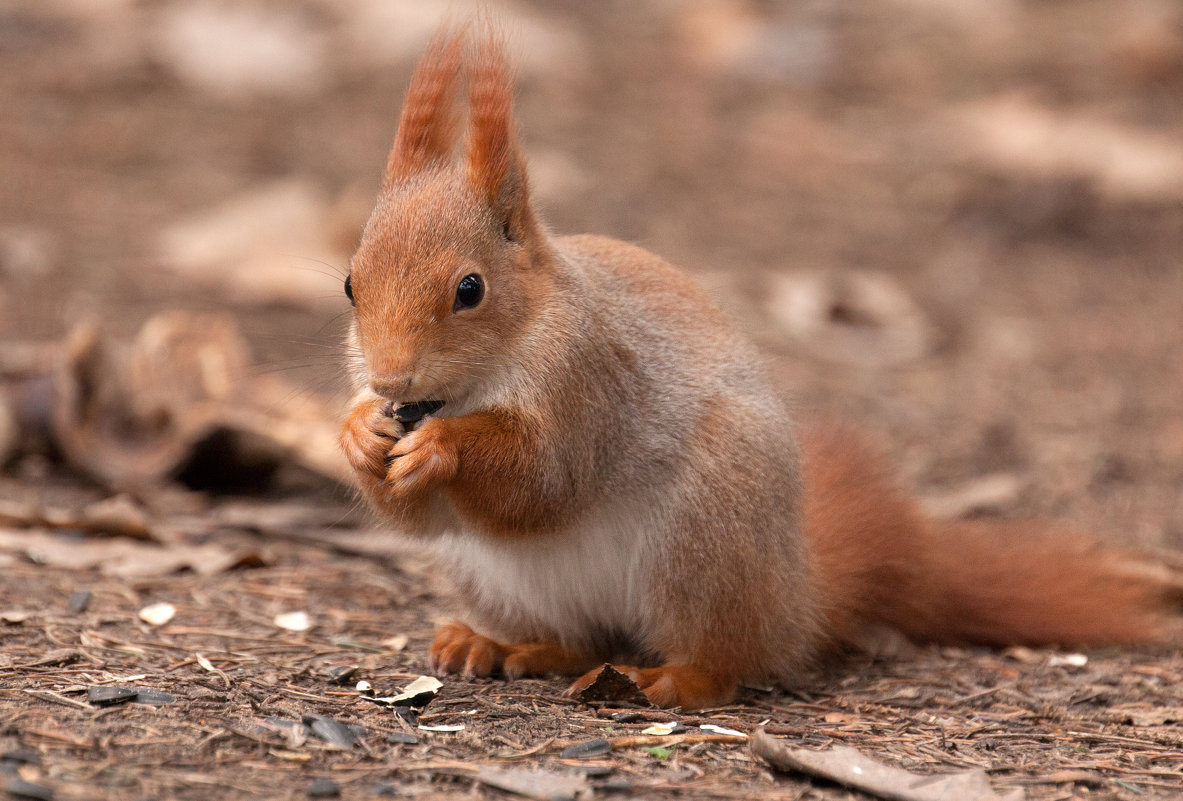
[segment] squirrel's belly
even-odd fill
[[[569,646],[601,650],[608,643],[626,642],[633,648],[645,649],[651,627],[647,614],[652,605],[647,602],[653,545],[660,537],[659,524],[652,514],[619,507],[594,509],[582,522],[563,531],[540,534],[513,541],[497,539],[475,532],[453,532],[439,538],[437,552],[478,619],[473,624],[493,629],[484,633],[516,641],[558,640]]]

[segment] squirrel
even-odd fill
[[[473,676],[578,675],[568,694],[590,685],[602,664],[615,659],[654,705],[690,709],[725,704],[742,683],[790,685],[873,630],[891,628],[917,643],[1092,645],[1166,641],[1176,635],[1181,585],[1164,565],[1131,552],[1103,547],[1085,536],[1026,525],[939,522],[925,518],[860,433],[840,426],[798,427],[777,395],[755,349],[688,276],[641,248],[601,236],[553,236],[536,212],[513,121],[511,69],[497,33],[441,32],[413,73],[376,206],[363,232],[343,287],[355,310],[349,338],[356,391],[339,439],[363,494],[382,518],[438,556],[474,623],[442,625],[429,651],[434,670]],[[461,91],[467,98],[467,124],[462,126]]]

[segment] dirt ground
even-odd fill
[[[778,383],[803,416],[838,415],[874,432],[920,496],[940,514],[1061,518],[1123,545],[1183,549],[1183,13],[1169,0],[848,4],[739,2],[522,2],[488,4],[509,20],[521,63],[519,114],[538,199],[555,231],[607,233],[657,251],[701,280],[765,349]],[[236,487],[179,481],[132,488],[86,473],[60,451],[21,442],[0,472],[0,779],[12,796],[93,799],[301,798],[338,789],[342,797],[505,797],[497,777],[528,769],[579,777],[598,797],[838,799],[863,795],[766,767],[740,738],[705,735],[699,724],[770,733],[802,746],[850,745],[888,764],[925,774],[980,767],[1000,793],[1021,787],[1030,799],[1177,798],[1183,791],[1183,658],[1172,652],[921,649],[886,658],[861,657],[799,692],[747,689],[734,705],[691,715],[582,705],[559,698],[562,681],[445,681],[418,722],[465,728],[431,732],[357,696],[356,680],[391,690],[424,673],[433,623],[451,613],[445,581],[366,519],[344,484],[311,470]],[[251,377],[274,376],[331,415],[345,393],[339,346],[348,308],[339,283],[377,183],[410,67],[436,22],[460,2],[9,0],[0,18],[0,390],[52,368],[58,343],[87,319],[124,341],[162,309],[229,316],[253,349]],[[147,542],[11,517],[14,509],[78,510],[122,490],[152,519]],[[125,568],[101,556],[114,543],[131,555],[206,548],[179,569]],[[173,695],[171,703],[90,704],[88,687],[154,688]],[[609,756],[572,759],[559,752],[594,737],[614,744]],[[365,732],[344,748],[324,718],[361,725]],[[649,741],[646,726],[681,720],[687,733]],[[176,616],[153,626],[139,610],[166,601]],[[279,613],[307,612],[307,631],[277,627]],[[341,684],[332,671],[356,666]]]

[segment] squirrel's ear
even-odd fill
[[[470,128],[467,146],[467,175],[471,183],[501,218],[507,236],[514,240],[528,233],[533,223],[529,199],[525,166],[517,147],[512,113],[513,99],[513,82],[501,39],[495,31],[489,30],[477,41],[475,54],[469,62],[468,91],[470,106]]]
[[[464,32],[453,33],[445,29],[436,35],[414,72],[403,107],[394,144],[387,163],[384,182],[385,188],[398,183],[424,168],[449,161],[457,136],[459,117],[455,102],[463,53]]]

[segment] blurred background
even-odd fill
[[[597,232],[639,243],[692,272],[766,349],[778,381],[803,415],[838,415],[876,432],[908,480],[946,514],[1060,515],[1139,544],[1183,546],[1183,6],[1172,0],[891,0],[877,3],[826,2],[489,0],[483,4],[505,23],[520,70],[518,114],[537,200],[556,232]],[[226,315],[245,344],[249,377],[281,376],[296,397],[335,411],[346,395],[337,348],[348,321],[340,282],[375,193],[410,70],[440,20],[466,18],[477,6],[464,0],[3,0],[0,11],[0,377],[14,385],[101,337],[125,342],[162,310]],[[81,459],[18,445],[11,418],[5,487],[76,480]],[[165,395],[177,383],[158,378],[150,385]]]

